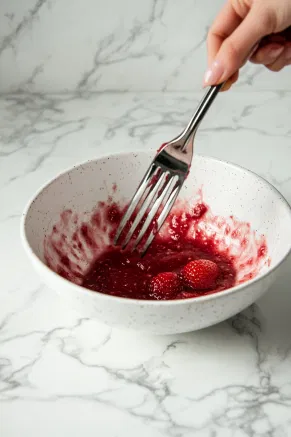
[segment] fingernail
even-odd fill
[[[207,86],[216,84],[222,76],[224,71],[223,67],[219,61],[215,60],[211,65],[206,72],[204,76],[204,86]]]
[[[268,51],[268,56],[270,59],[274,59],[274,60],[283,52],[284,48],[285,47],[278,47],[276,48],[270,49],[269,53]]]
[[[287,61],[291,60],[291,47],[287,47],[286,50],[285,58]]]

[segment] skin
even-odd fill
[[[227,90],[238,80],[239,70],[248,60],[256,64],[262,64],[271,71],[278,72],[291,63],[291,0],[228,0],[210,28],[207,40],[208,58],[208,69],[205,74],[204,81],[204,86],[215,85],[226,81],[223,91]]]

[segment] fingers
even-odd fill
[[[237,82],[239,76],[239,72],[238,71],[232,76],[231,77],[231,78],[227,80],[223,87],[221,91],[224,92],[229,90],[233,84]]]
[[[279,57],[272,63],[267,65],[267,68],[272,71],[277,72],[284,68],[286,65],[290,65],[291,63],[291,43],[288,44],[287,43],[283,51]]]
[[[266,66],[269,70],[274,71],[279,71],[287,65],[291,64],[291,43],[286,41],[284,45],[281,44],[271,43],[259,48],[254,54],[251,59],[251,62],[258,64],[262,64]]]
[[[266,35],[273,32],[274,27],[273,16],[265,9],[261,7],[261,3],[255,3],[246,16],[240,23],[237,14],[235,24],[237,27],[233,30],[234,23],[231,25],[229,21],[234,20],[234,13],[229,10],[231,4],[229,1],[222,14],[219,19],[219,23],[214,24],[214,31],[210,32],[211,36],[209,37],[211,49],[210,57],[214,56],[214,60],[206,72],[204,79],[204,86],[212,85],[224,82],[228,79],[243,65],[250,55],[255,45]],[[217,54],[213,55],[214,51],[222,40],[220,47]],[[225,24],[221,20],[221,16],[225,17]],[[226,35],[224,41],[222,35]],[[228,37],[229,31],[231,32]]]
[[[241,23],[242,19],[235,11],[230,2],[227,2],[224,6],[212,25],[207,38],[208,61],[209,65],[212,63],[218,52],[224,40],[232,34],[232,33],[238,26]]]
[[[282,54],[284,50],[284,46],[280,44],[274,43],[272,43],[261,47],[254,53],[250,59],[251,62],[257,64],[262,64],[267,65],[271,64],[276,61],[278,57]]]

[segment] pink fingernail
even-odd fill
[[[211,65],[206,72],[204,76],[204,85],[207,86],[216,84],[222,76],[224,71],[223,67],[219,61],[215,60]]]

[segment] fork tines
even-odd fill
[[[114,244],[120,244],[124,250],[132,239],[132,250],[138,249],[142,256],[146,251],[163,224],[169,213],[178,195],[182,185],[181,177],[167,168],[163,168],[154,161],[150,166],[133,197],[116,233]],[[136,238],[134,234],[137,229],[138,231]]]
[[[164,145],[159,151],[146,173],[135,194],[126,212],[121,221],[115,237],[114,244],[118,243],[125,249],[131,241],[133,250],[141,248],[140,252],[143,256],[169,214],[174,203],[190,170],[193,153],[193,143],[195,135],[200,123],[223,85],[223,84],[211,86],[199,104],[189,123],[180,135]]]

